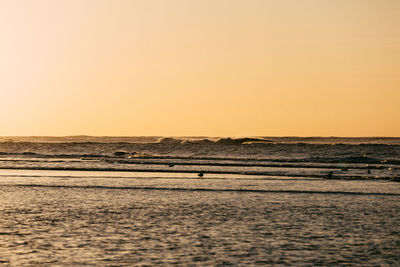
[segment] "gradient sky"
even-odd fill
[[[237,136],[251,135],[276,136],[285,135],[308,136],[400,136],[400,0],[140,0],[0,0],[0,135],[180,135]]]

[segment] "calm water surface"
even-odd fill
[[[242,265],[340,265],[345,264],[365,266],[388,265],[398,266],[400,262],[400,183],[388,181],[354,181],[269,177],[216,175],[198,179],[195,174],[92,172],[16,170],[0,170],[0,264],[13,266],[28,265],[176,265]]]

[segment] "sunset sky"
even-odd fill
[[[136,0],[0,0],[0,135],[145,135],[272,136],[400,136],[400,0]]]

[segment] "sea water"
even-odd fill
[[[136,137],[78,137],[9,137],[0,139],[0,263],[6,265],[198,265],[333,265],[350,264],[367,266],[384,265],[398,265],[400,256],[400,182],[400,138],[323,138],[269,137],[225,139],[197,137],[184,138]]]

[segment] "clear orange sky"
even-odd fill
[[[0,135],[181,135],[240,136],[247,135],[352,136],[400,136],[400,0],[394,0],[120,0],[0,0]]]

